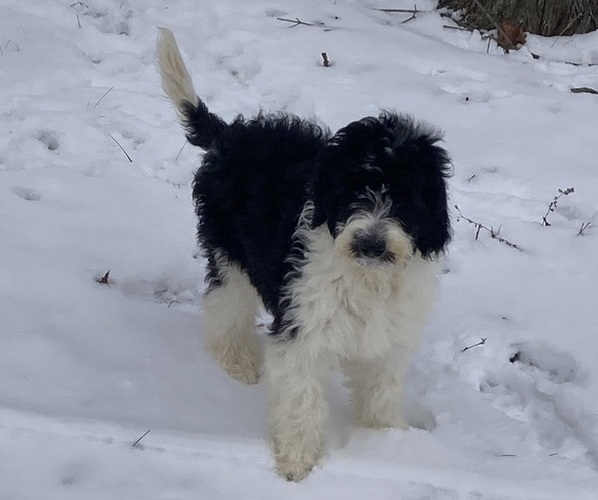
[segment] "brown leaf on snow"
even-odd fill
[[[517,49],[519,45],[525,44],[526,40],[526,35],[521,26],[513,21],[505,20],[500,23],[500,28],[497,35],[497,44],[507,52],[512,49]]]

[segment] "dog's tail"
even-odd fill
[[[216,138],[226,129],[227,125],[220,117],[208,111],[207,107],[197,95],[190,75],[184,63],[173,33],[168,28],[159,28],[159,35],[157,45],[157,55],[163,90],[175,106],[189,142],[204,149],[208,149]]]

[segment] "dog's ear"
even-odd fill
[[[316,166],[311,188],[311,197],[314,207],[313,216],[311,222],[311,228],[314,229],[325,223],[327,223],[330,234],[334,235],[336,223],[336,214],[338,210],[340,197],[343,181],[342,174],[334,163],[329,161],[329,152],[324,152]]]
[[[334,213],[335,209],[334,194],[333,187],[329,185],[326,178],[321,176],[322,172],[317,172],[315,181],[312,187],[312,199],[314,207],[312,220],[311,221],[311,228],[314,229],[325,223],[328,223],[328,227],[331,234],[333,234],[335,225],[332,214]]]
[[[394,170],[396,173],[395,184],[401,187],[401,193],[404,198],[411,199],[409,203],[403,205],[402,216],[403,223],[407,224],[417,246],[424,256],[428,256],[441,253],[450,239],[450,221],[448,212],[446,178],[450,175],[451,161],[447,151],[437,144],[442,140],[442,134],[437,130],[424,124],[418,123],[407,117],[388,113],[380,116],[381,122],[395,133],[393,148],[395,163],[401,167]]]

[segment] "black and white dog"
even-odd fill
[[[198,239],[208,261],[208,286],[202,306],[208,351],[232,377],[249,384],[258,382],[262,357],[259,337],[255,331],[255,316],[260,303],[274,316],[271,332],[265,339],[264,371],[270,390],[271,439],[278,472],[289,480],[299,481],[308,474],[323,453],[323,431],[327,415],[324,382],[329,368],[338,366],[345,372],[359,422],[367,427],[407,427],[402,411],[404,376],[432,302],[437,278],[436,257],[445,249],[450,237],[446,183],[450,157],[437,143],[442,137],[436,130],[391,112],[355,121],[333,134],[321,126],[288,114],[260,115],[250,121],[240,117],[228,124],[211,112],[197,95],[172,33],[161,28],[157,49],[163,89],[176,108],[190,143],[207,151],[193,183],[193,196],[198,217]]]

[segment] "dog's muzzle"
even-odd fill
[[[353,243],[353,252],[357,258],[380,258],[386,251],[386,240],[376,236],[365,236],[357,238]]]
[[[362,234],[354,236],[351,246],[351,252],[357,261],[365,265],[389,264],[395,261],[393,253],[389,251],[386,238],[378,234]]]

